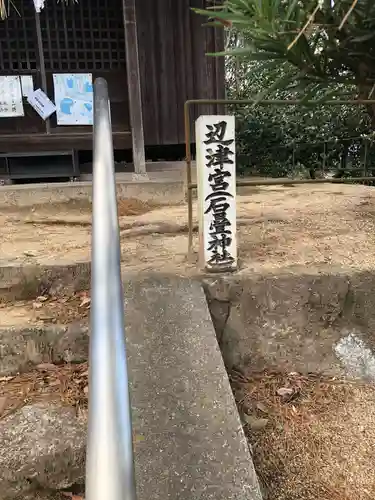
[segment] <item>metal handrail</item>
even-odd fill
[[[124,327],[123,295],[120,262],[120,247],[111,123],[107,83],[103,78],[97,78],[94,85],[94,117],[93,190],[91,308],[91,325],[89,367],[89,403],[86,472],[86,500],[136,500],[132,439],[131,410],[128,383]]]

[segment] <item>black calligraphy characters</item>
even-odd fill
[[[208,178],[211,192],[205,197],[205,201],[208,205],[205,214],[211,214],[211,221],[209,227],[209,238],[207,251],[211,252],[211,256],[207,264],[226,268],[231,266],[235,260],[230,251],[230,247],[233,239],[232,230],[232,224],[228,217],[228,210],[230,207],[229,199],[234,197],[229,190],[229,181],[232,175],[229,166],[234,164],[234,139],[226,139],[227,125],[227,121],[221,121],[212,125],[206,125],[207,130],[205,144],[207,146],[205,159],[206,161],[205,165],[210,171]]]

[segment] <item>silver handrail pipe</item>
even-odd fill
[[[136,496],[132,440],[131,409],[129,393],[124,327],[123,291],[121,277],[119,228],[117,211],[116,190],[110,109],[107,84],[103,78],[96,78],[94,85],[94,114],[93,191],[91,293],[91,324],[89,366],[89,401],[86,469],[86,500],[135,500]]]

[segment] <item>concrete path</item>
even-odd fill
[[[151,277],[134,279],[133,275],[125,284],[125,314],[135,438],[135,447],[138,499],[143,500],[260,500],[261,496],[248,448],[242,429],[202,288],[200,283],[183,278]]]

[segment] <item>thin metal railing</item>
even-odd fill
[[[94,85],[94,120],[93,187],[91,309],[91,325],[89,367],[89,414],[86,467],[86,500],[136,500],[132,438],[131,411],[128,381],[124,327],[123,291],[121,278],[119,228],[118,221],[111,122],[107,83],[103,78],[97,78]]]

